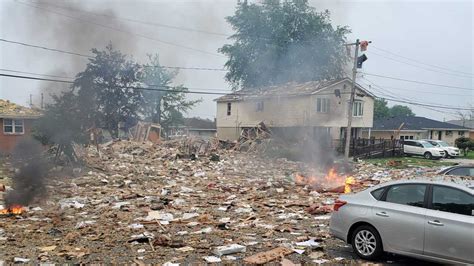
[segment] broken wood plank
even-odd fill
[[[263,264],[272,261],[290,254],[294,252],[294,251],[288,248],[284,247],[277,247],[277,248],[267,251],[258,253],[248,257],[244,258],[244,262],[246,263],[253,264]]]

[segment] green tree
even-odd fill
[[[229,57],[225,65],[228,70],[226,78],[236,89],[240,87],[254,87],[281,84],[291,81],[301,82],[324,79],[343,77],[348,57],[345,46],[346,40],[345,35],[350,32],[348,27],[333,27],[330,22],[330,15],[329,11],[319,13],[309,6],[307,0],[265,0],[260,4],[248,4],[246,0],[238,3],[235,14],[226,18],[236,32],[230,38],[235,43],[224,45],[219,51]]]
[[[457,147],[463,151],[464,156],[467,156],[469,151],[472,150],[474,150],[474,141],[469,138],[465,137],[460,137],[455,140],[455,143],[456,147]]]
[[[378,98],[380,99],[375,99],[374,104],[374,119],[382,119],[391,117],[408,116],[415,116],[415,115],[411,109],[407,106],[399,105],[395,105],[391,107],[387,107],[387,101],[382,98]]]
[[[413,112],[409,107],[401,105],[395,105],[390,108],[390,115],[391,117],[408,116],[415,116],[415,114]]]
[[[179,86],[171,86],[171,83],[178,73],[177,71],[168,71],[162,68],[159,62],[159,57],[156,53],[155,55],[148,55],[149,63],[145,65],[141,80],[151,88],[155,88],[156,91],[149,90],[143,92],[144,100],[144,104],[142,108],[142,112],[146,120],[158,123],[162,126],[164,132],[168,133],[171,126],[183,125],[184,121],[184,113],[188,112],[191,108],[202,100],[187,100],[186,95],[188,89],[181,85]]]
[[[127,59],[125,55],[118,51],[113,49],[112,44],[108,44],[103,52],[96,49],[91,49],[94,56],[87,65],[85,70],[77,75],[73,85],[73,91],[76,93],[80,108],[79,116],[84,116],[88,119],[91,126],[99,127],[108,131],[112,137],[118,137],[118,126],[120,122],[128,123],[134,120],[138,119],[140,109],[143,103],[142,91],[133,88],[141,85],[138,76],[140,65],[131,60]]]
[[[381,119],[390,117],[390,109],[387,105],[387,101],[384,99],[375,99],[374,104],[374,119]]]

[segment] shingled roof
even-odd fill
[[[413,116],[405,116],[401,117],[393,117],[381,119],[374,120],[373,126],[372,130],[397,130],[403,122],[404,124],[401,130],[418,130],[433,129],[456,130],[469,130],[468,128],[461,126],[439,121],[423,117]]]
[[[37,118],[41,116],[41,112],[37,109],[33,108],[29,108],[19,105],[13,103],[7,100],[4,100],[0,99],[0,118],[21,118],[26,119],[31,118]]]
[[[292,82],[280,85],[255,88],[247,89],[243,89],[220,97],[214,100],[220,102],[239,101],[244,99],[255,98],[259,98],[273,96],[290,96],[309,95],[314,94],[327,88],[333,85],[346,81],[351,82],[351,79],[347,78],[342,78],[338,79],[328,80],[315,81],[311,81],[303,83],[298,83]],[[374,95],[368,91],[358,84],[357,83],[357,88],[362,91],[369,96],[374,97]]]

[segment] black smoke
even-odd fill
[[[46,192],[45,182],[48,174],[49,165],[46,159],[44,159],[42,155],[43,151],[43,146],[33,139],[25,139],[18,143],[13,152],[10,159],[13,167],[15,168],[15,173],[13,177],[12,188],[14,190],[8,191],[5,198],[6,208],[16,205],[20,205],[25,206],[30,204],[39,198],[45,196]]]

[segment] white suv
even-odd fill
[[[426,141],[418,140],[405,140],[403,141],[404,153],[407,155],[418,155],[422,156],[427,159],[437,159],[441,158],[445,156],[445,152],[443,149],[435,147],[435,146],[430,143]]]
[[[441,140],[430,140],[426,139],[428,140],[423,140],[430,143],[434,146],[443,149],[445,152],[445,157],[447,158],[451,157],[455,157],[459,156],[460,152],[458,148],[451,146],[447,143]]]

